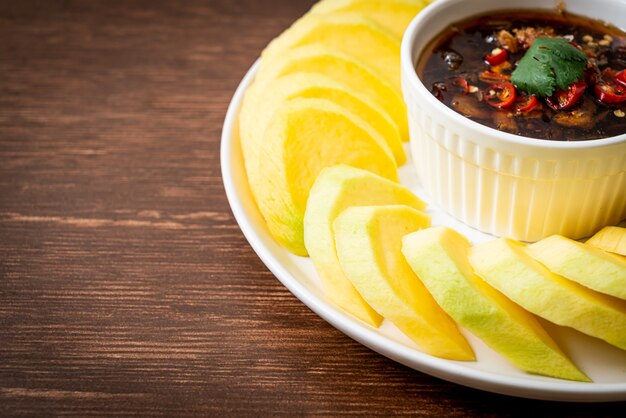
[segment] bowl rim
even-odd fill
[[[435,19],[445,22],[443,26],[450,25],[460,19],[445,19],[446,13],[452,6],[472,0],[439,0],[431,3],[415,16],[407,28],[403,37],[401,45],[401,69],[403,81],[403,90],[405,87],[405,81],[414,92],[418,93],[421,99],[425,99],[427,106],[431,108],[433,112],[438,112],[447,119],[462,125],[480,136],[486,136],[497,139],[505,143],[535,148],[562,150],[584,149],[586,150],[606,147],[617,144],[626,143],[626,133],[612,137],[575,141],[558,141],[540,138],[533,138],[504,132],[472,120],[458,113],[436,99],[426,87],[418,76],[414,64],[414,45],[419,34],[422,24],[431,19]],[[515,2],[512,6],[508,3],[492,10],[499,11],[525,9],[524,5]],[[620,7],[620,2],[615,2],[616,7]],[[467,14],[467,19],[476,14]]]

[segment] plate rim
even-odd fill
[[[257,59],[240,82],[229,104],[222,129],[220,145],[220,159],[222,180],[231,210],[244,236],[263,263],[286,288],[303,303],[324,320],[346,335],[376,352],[413,369],[444,380],[469,387],[494,393],[531,399],[570,402],[609,402],[626,401],[626,383],[587,383],[563,381],[541,381],[511,376],[498,375],[488,371],[465,367],[459,362],[434,357],[394,341],[352,318],[338,308],[309,291],[274,255],[271,250],[265,247],[261,234],[248,216],[242,201],[242,191],[236,186],[233,171],[234,161],[243,165],[242,154],[236,155],[234,135],[239,111],[245,92],[252,82],[259,68],[261,59]],[[280,251],[288,251],[280,247]]]

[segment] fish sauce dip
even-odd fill
[[[505,11],[476,16],[454,24],[431,42],[419,58],[416,67],[417,75],[436,98],[455,111],[479,123],[499,130],[526,137],[562,141],[575,141],[605,138],[626,134],[626,33],[613,26],[562,11],[534,11]]]

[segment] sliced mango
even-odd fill
[[[402,37],[406,28],[416,14],[424,8],[430,1],[424,0],[321,0],[311,9],[311,13],[357,13],[376,22],[400,38]]]
[[[284,102],[296,98],[320,98],[327,99],[343,107],[366,121],[384,138],[394,154],[398,165],[404,164],[406,160],[398,128],[385,111],[367,97],[321,74],[309,73],[293,73],[271,81],[261,86],[253,85],[246,94],[239,117],[241,143],[248,176],[250,183],[258,179],[258,158],[264,132],[277,108]]]
[[[427,206],[408,189],[401,185],[367,171],[344,165],[338,165],[321,170],[310,192],[304,218],[304,239],[306,248],[321,279],[325,292],[332,301],[340,307],[370,325],[378,328],[383,318],[365,301],[345,275],[338,260],[332,226],[335,219],[346,208],[356,206],[403,204],[420,210]]]
[[[626,349],[626,301],[609,296],[589,289],[552,272],[529,255],[523,244],[509,239],[498,239],[472,247],[469,258],[476,273],[487,282],[512,300],[531,312],[554,323],[576,329],[584,333],[604,340],[622,349]]]
[[[468,252],[471,246],[467,239],[454,230],[444,227],[419,230],[404,237],[402,251],[410,266],[433,296],[439,305],[458,323],[480,338],[488,345],[522,370],[532,373],[579,381],[590,381],[566,356],[533,315],[523,309],[489,285],[474,273],[468,259]]]
[[[347,86],[353,91],[357,91],[369,98],[381,108],[385,109],[399,128],[402,140],[407,142],[409,137],[408,133],[407,110],[400,91],[395,88],[365,64],[356,60],[345,54],[332,50],[320,45],[311,45],[294,49],[269,59],[263,59],[254,83],[263,84],[273,79],[296,72],[305,72],[321,74]]]
[[[331,49],[348,55],[367,64],[393,85],[396,89],[400,89],[400,39],[372,21],[357,15],[316,15],[307,14],[271,42],[262,53],[262,60],[270,60],[274,56],[279,55],[290,49],[313,44],[321,44]]]
[[[265,132],[260,153],[258,179],[250,184],[256,188],[257,203],[271,233],[282,245],[295,254],[303,256],[307,255],[304,244],[303,219],[309,191],[319,172],[326,167],[342,163],[369,170],[391,180],[397,180],[397,167],[392,154],[383,138],[364,121],[345,109],[327,100],[302,98],[285,102],[275,113]]]
[[[402,237],[407,234],[429,226],[430,220],[427,215],[410,207],[402,205],[374,206],[352,207],[341,213],[333,223],[338,258],[346,275],[366,301],[381,315],[392,322],[425,352],[434,356],[456,360],[474,360],[475,356],[471,347],[452,320],[439,306],[428,291],[415,275],[401,253]]]
[[[616,256],[591,246],[577,242],[559,235],[554,235],[526,247],[528,253],[554,273],[576,282],[591,289],[626,300],[626,261]]]
[[[598,232],[587,241],[586,244],[593,246],[612,253],[618,254],[622,256],[626,256],[626,228],[614,226],[607,226]]]

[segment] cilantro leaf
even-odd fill
[[[587,58],[585,54],[574,46],[565,38],[553,38],[541,37],[535,39],[531,46],[519,62],[516,69],[511,73],[511,80],[516,87],[530,94],[534,94],[543,97],[551,96],[556,89],[566,90],[569,85],[583,78]]]

